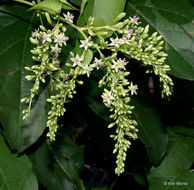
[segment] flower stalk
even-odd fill
[[[115,173],[119,175],[124,172],[126,153],[131,144],[131,139],[137,139],[137,123],[131,116],[134,106],[131,105],[131,96],[137,94],[138,86],[133,84],[133,81],[128,81],[130,72],[127,71],[127,67],[130,63],[128,60],[119,56],[119,52],[126,54],[135,59],[141,61],[144,66],[148,66],[147,73],[154,73],[158,75],[162,91],[162,97],[170,96],[171,92],[170,88],[173,84],[172,80],[167,74],[170,70],[169,66],[164,63],[167,55],[163,50],[161,38],[156,32],[150,36],[148,33],[150,26],[142,27],[139,26],[139,17],[128,18],[123,21],[119,21],[124,17],[124,13],[120,14],[115,20],[115,24],[111,26],[94,26],[94,18],[90,17],[86,26],[82,27],[77,26],[73,23],[74,15],[68,12],[62,16],[58,15],[51,15],[47,12],[45,16],[53,28],[49,29],[41,25],[32,34],[30,41],[36,46],[31,51],[33,56],[32,57],[35,63],[32,67],[25,68],[33,74],[26,76],[26,80],[34,80],[34,85],[30,92],[29,96],[22,98],[22,102],[29,104],[27,108],[23,110],[23,119],[27,119],[30,113],[33,98],[38,94],[39,88],[41,83],[46,83],[49,77],[48,85],[50,89],[50,96],[47,100],[51,106],[48,116],[47,124],[49,131],[47,135],[51,141],[55,140],[58,127],[58,121],[59,117],[63,116],[66,110],[63,106],[71,99],[76,92],[76,85],[84,82],[79,80],[79,76],[84,75],[90,76],[93,70],[102,70],[105,74],[103,78],[99,81],[99,87],[103,87],[104,91],[102,95],[102,100],[104,104],[111,112],[110,117],[112,121],[107,128],[115,127],[115,134],[110,135],[116,143],[113,152],[116,156],[116,166]],[[82,39],[78,39],[80,43],[79,47],[82,53],[75,52],[71,52],[69,56],[69,61],[61,60],[61,54],[63,47],[68,46],[69,38],[66,34],[66,23],[76,29],[82,35]],[[104,54],[105,49],[108,53]],[[22,0],[16,0],[21,2]]]

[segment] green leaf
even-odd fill
[[[80,16],[78,20],[78,25],[82,26],[86,24],[88,19],[91,16],[96,18],[94,19],[101,23],[103,23],[106,25],[111,25],[113,24],[116,17],[122,12],[123,12],[126,1],[127,0],[119,0],[121,1],[115,0],[91,0],[86,2],[85,0],[83,2],[82,0],[81,12]]]
[[[39,181],[49,190],[57,189],[58,190],[62,190],[66,189],[71,190],[85,190],[85,188],[82,181],[79,177],[78,173],[82,170],[84,166],[83,159],[83,150],[77,146],[73,143],[68,135],[63,133],[61,138],[59,136],[54,144],[44,143],[37,149],[35,153],[33,153],[30,157],[34,166],[35,172]]]
[[[171,72],[174,76],[190,80],[194,80],[194,45],[193,47],[194,39],[194,26],[193,22],[194,14],[194,9],[189,1],[189,0],[182,1],[172,0],[171,1],[167,0],[160,1],[158,0],[154,1],[146,0],[132,0],[128,5],[126,10],[128,14],[134,13],[135,12],[143,18],[143,22],[147,24],[147,23],[151,25],[157,32],[161,34],[167,43],[166,49],[169,56],[168,57],[167,62],[171,67]]]
[[[86,4],[88,0],[82,0],[81,5],[80,15],[82,15],[83,12]]]
[[[93,51],[89,49],[87,50],[86,51],[84,57],[83,64],[85,65],[89,65],[93,58]]]
[[[34,9],[38,10],[42,10],[47,11],[54,14],[60,14],[61,12],[62,7],[62,3],[57,0],[45,0],[43,1],[42,1],[35,5],[31,8],[30,9],[30,10],[34,10]]]
[[[176,127],[171,127],[171,130],[181,135],[190,137],[194,137],[194,128],[191,128],[183,126],[174,126]]]
[[[157,110],[152,104],[153,104],[151,98],[149,97],[145,94],[139,93],[139,97],[132,98],[131,105],[135,106],[134,110],[133,112],[138,123],[137,127],[139,131],[138,136],[143,142],[146,146],[148,152],[149,160],[153,165],[158,165],[163,157],[165,156],[168,140],[168,135],[164,128],[163,127],[162,120]]]
[[[181,189],[188,190],[193,190],[194,188],[194,174],[193,172],[189,170],[193,163],[194,159],[194,151],[193,153],[194,145],[194,138],[189,138],[178,135],[173,132],[169,130],[170,140],[169,139],[168,151],[166,156],[160,165],[160,166],[156,167],[152,167],[150,173],[148,177],[149,186],[149,190],[177,190]],[[183,182],[185,184],[180,185],[179,182]]]
[[[73,6],[69,3],[68,4],[67,0],[60,0],[60,2],[64,3],[62,4],[62,8],[65,10],[79,10]]]
[[[4,127],[4,133],[7,140],[12,149],[14,149],[20,152],[27,148],[37,140],[44,130],[46,126],[47,114],[45,109],[46,103],[46,91],[42,92],[38,99],[33,105],[33,109],[31,113],[30,118],[26,121],[22,121],[22,110],[26,105],[20,102],[21,98],[27,95],[29,95],[32,84],[31,82],[25,80],[25,76],[27,75],[27,71],[25,71],[24,66],[29,66],[33,64],[32,61],[30,50],[33,47],[29,41],[29,34],[32,27],[29,23],[18,18],[17,14],[23,14],[27,20],[30,14],[26,12],[26,9],[22,6],[9,6],[9,8],[1,7],[4,12],[0,12],[0,42],[0,58],[1,62],[0,67],[0,112],[0,120]],[[9,12],[10,8],[17,16],[11,16]],[[29,13],[31,14],[31,18],[29,21],[30,23],[33,19],[35,14]],[[5,13],[6,10],[9,13]]]
[[[19,157],[18,158],[16,154],[11,154],[7,146],[4,141],[3,137],[0,135],[0,162],[0,189],[3,190],[38,190],[38,183],[36,177],[33,172],[32,169],[32,165],[26,155]]]
[[[80,6],[81,6],[82,0],[69,0],[74,4]]]

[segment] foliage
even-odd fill
[[[193,133],[193,107],[194,100],[192,95],[193,83],[184,79],[193,80],[193,8],[190,1],[162,1],[134,0],[128,1],[106,0],[100,1],[74,0],[70,1],[62,0],[47,0],[35,2],[16,0],[24,4],[3,1],[0,7],[0,105],[1,137],[0,186],[4,189],[20,190],[25,189],[124,189],[129,185],[139,189],[193,189]],[[113,174],[114,160],[112,156],[112,141],[108,139],[109,134],[116,141],[114,153],[118,152],[116,172],[119,176],[124,170],[124,160],[126,172],[117,178]],[[173,94],[172,98],[168,100],[161,100],[160,91],[164,97]],[[163,36],[165,42],[161,42],[161,38],[156,32]],[[74,95],[72,104],[67,104]],[[140,140],[133,141],[128,138],[136,139],[138,136]],[[84,84],[77,88],[75,84]],[[110,119],[108,110],[112,111]],[[172,78],[175,85],[172,89]],[[49,138],[56,141],[50,143]],[[166,73],[171,73],[171,78]],[[142,24],[139,23],[139,16]],[[110,129],[106,129],[107,124]]]

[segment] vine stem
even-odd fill
[[[33,3],[23,0],[13,0],[17,2],[18,2],[29,5],[29,6],[33,6]]]

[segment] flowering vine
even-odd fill
[[[99,86],[104,88],[102,96],[102,100],[104,104],[111,112],[110,117],[112,121],[107,128],[115,127],[115,133],[110,136],[116,141],[113,153],[117,153],[116,160],[116,165],[115,174],[120,175],[124,170],[124,164],[126,157],[126,152],[131,143],[130,139],[136,139],[138,130],[136,129],[137,123],[131,116],[134,107],[130,102],[131,96],[137,94],[138,86],[131,81],[128,81],[127,77],[130,73],[126,70],[126,65],[130,64],[128,60],[120,58],[118,53],[120,52],[138,60],[147,67],[147,73],[153,72],[159,76],[162,92],[162,97],[171,95],[170,86],[174,84],[171,79],[166,73],[170,70],[169,66],[164,64],[167,54],[162,51],[162,37],[155,33],[150,36],[148,35],[149,25],[142,27],[139,26],[139,17],[135,16],[121,21],[124,17],[126,13],[121,13],[115,20],[115,24],[103,26],[95,26],[94,22],[95,18],[90,17],[85,27],[79,27],[73,23],[74,15],[69,12],[62,15],[43,12],[47,19],[52,29],[48,29],[42,25],[32,33],[30,40],[34,45],[34,49],[31,50],[35,64],[31,67],[25,68],[33,74],[25,76],[27,80],[34,80],[34,85],[31,91],[30,96],[22,98],[22,102],[28,103],[28,107],[23,112],[23,119],[27,119],[30,113],[33,98],[38,94],[40,83],[48,83],[50,90],[50,96],[47,100],[51,106],[48,116],[47,124],[49,131],[47,135],[51,140],[55,140],[55,136],[58,128],[57,122],[59,117],[63,116],[66,110],[63,106],[71,99],[76,92],[76,85],[84,82],[79,80],[79,75],[86,75],[90,77],[91,73],[94,69],[99,70],[103,70],[105,74],[103,78],[99,81]],[[68,44],[70,38],[66,35],[67,25],[73,27],[80,33],[79,46],[81,50],[79,53],[75,51],[70,53],[68,61],[61,60],[61,56],[62,48]],[[104,54],[105,49],[108,53]]]

